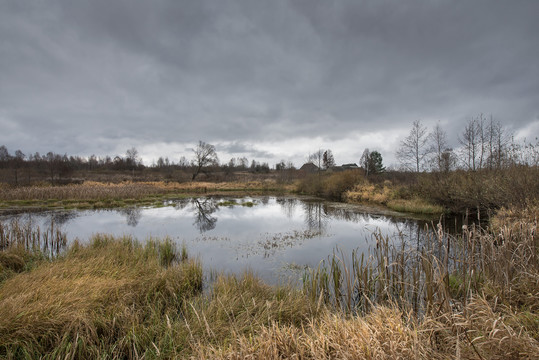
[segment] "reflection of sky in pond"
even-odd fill
[[[373,245],[372,234],[376,232],[393,237],[400,232],[413,236],[417,235],[418,223],[414,221],[367,213],[354,206],[289,197],[265,197],[261,198],[216,199],[210,198],[189,199],[169,203],[166,207],[148,208],[134,208],[111,210],[47,212],[17,215],[24,219],[30,219],[41,227],[46,228],[52,218],[67,233],[68,239],[78,238],[84,242],[97,232],[118,235],[130,235],[141,240],[151,237],[170,237],[179,244],[185,243],[191,255],[200,257],[204,266],[213,270],[237,273],[250,269],[269,282],[275,282],[279,274],[286,273],[283,269],[302,269],[306,266],[315,267],[337,249],[347,255],[355,249],[366,251]],[[232,206],[218,205],[226,200],[236,201],[237,205]],[[248,201],[255,203],[252,207],[239,205]],[[5,215],[0,220],[8,220]]]

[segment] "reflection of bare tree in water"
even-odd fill
[[[186,199],[182,199],[174,200],[174,207],[177,209],[183,209],[191,203],[191,199],[185,198]]]
[[[303,206],[305,214],[305,221],[309,230],[314,231],[319,233],[323,233],[327,224],[328,220],[328,216],[324,205],[320,202],[304,202]]]
[[[132,208],[127,208],[120,210],[121,213],[126,216],[127,224],[130,226],[135,227],[137,226],[142,215],[141,213],[141,209],[136,207],[130,207]]]
[[[292,218],[295,209],[298,202],[298,200],[297,199],[289,198],[277,198],[276,200],[279,205],[281,206],[282,210],[287,217],[288,218]]]
[[[195,219],[194,226],[195,224],[201,233],[214,229],[216,225],[218,219],[212,215],[217,209],[217,202],[213,199],[193,199],[192,202],[194,206],[195,212]]]
[[[65,212],[67,211],[62,211],[58,212],[53,212],[51,215],[51,219],[50,217],[51,222],[53,222],[57,225],[63,225],[68,222],[68,221],[77,217],[77,213],[73,211]]]

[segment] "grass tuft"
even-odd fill
[[[44,263],[32,271],[14,276],[4,282],[0,290],[0,356],[37,358],[45,354],[53,358],[61,357],[94,358],[106,354],[111,357],[131,357],[135,351],[140,355],[153,348],[152,341],[167,336],[166,317],[179,313],[186,300],[201,292],[202,286],[202,269],[197,261],[189,260],[164,266],[159,251],[168,246],[152,241],[144,246],[130,238],[115,238],[104,235],[96,235],[88,245],[74,244],[65,255],[51,263]]]

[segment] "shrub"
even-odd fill
[[[350,170],[331,174],[324,179],[323,186],[323,195],[329,198],[337,200],[344,200],[344,194],[349,190],[356,184],[364,178],[359,171],[355,170]]]

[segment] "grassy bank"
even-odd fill
[[[177,259],[170,242],[148,242],[144,246],[128,238],[116,239],[106,236],[95,236],[89,245],[84,246],[76,243],[70,247],[66,255],[52,261],[45,259],[31,270],[13,276],[5,281],[0,288],[0,356],[7,358],[64,358],[74,356],[78,358],[96,358],[104,356],[136,358],[148,350],[167,346],[168,332],[167,317],[178,320],[178,311],[188,299],[201,292],[202,286],[202,272],[200,264],[184,257]]]
[[[304,178],[296,183],[296,191],[301,194],[310,194],[324,197],[339,201],[353,203],[381,205],[396,211],[430,215],[437,215],[441,214],[446,210],[442,206],[437,204],[418,194],[413,194],[406,190],[405,186],[389,180],[383,181],[376,177],[366,178],[360,170],[350,170],[345,172],[313,174]]]
[[[288,185],[280,184],[274,181],[257,181],[253,182],[225,182],[221,183],[195,182],[178,183],[174,182],[132,182],[110,183],[87,182],[62,186],[52,186],[48,185],[21,187],[0,187],[0,209],[11,209],[35,207],[40,208],[55,208],[55,207],[84,209],[89,208],[108,208],[128,206],[133,204],[142,205],[160,205],[164,199],[179,198],[203,195],[256,195],[272,193],[276,194],[290,192],[292,188]]]
[[[524,218],[513,212],[501,218],[495,230],[467,229],[462,236],[451,238],[439,229],[419,248],[392,245],[389,239],[378,236],[370,254],[336,254],[318,267],[306,273],[302,289],[287,287],[270,287],[248,272],[240,277],[220,276],[206,293],[202,292],[203,277],[200,263],[189,258],[185,249],[178,249],[169,241],[151,241],[143,245],[132,239],[97,235],[86,245],[75,243],[58,256],[51,256],[41,252],[41,246],[27,246],[28,232],[18,231],[3,245],[0,260],[0,358],[127,358],[276,359],[287,358],[314,359],[340,358],[499,359],[535,358],[539,350],[539,248],[535,210],[529,210],[530,217]]]
[[[402,197],[403,190],[401,186],[397,186],[387,180],[381,184],[374,184],[364,181],[357,184],[349,190],[345,192],[343,196],[346,201],[352,203],[371,203],[383,205],[393,210],[401,212],[406,212],[419,214],[436,215],[442,214],[445,211],[443,207],[422,198],[416,195]]]

